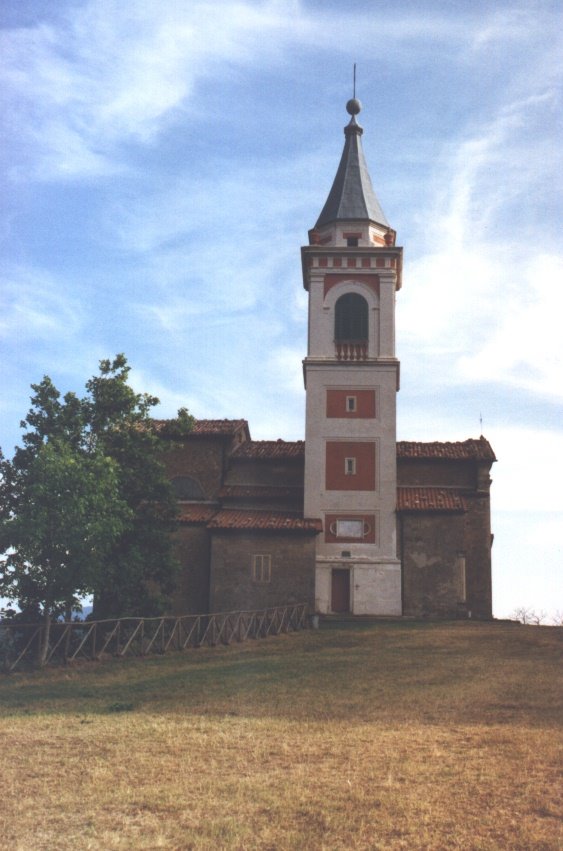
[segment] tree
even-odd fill
[[[0,592],[8,598],[17,600],[21,608],[42,617],[43,623],[39,653],[39,663],[44,664],[48,650],[52,619],[78,605],[78,598],[94,591],[108,553],[128,523],[131,512],[120,496],[116,465],[112,460],[96,451],[85,455],[59,437],[40,445],[35,453],[26,455],[26,463],[12,463],[0,460],[1,479],[0,492],[0,547],[4,554],[0,579]]]
[[[0,461],[0,551],[3,555],[0,592],[18,602],[20,607],[43,617],[47,630],[51,619],[76,604],[79,596],[94,592],[96,613],[108,617],[130,614],[149,615],[162,610],[163,596],[172,589],[175,571],[171,535],[175,525],[176,502],[160,456],[166,445],[155,428],[149,413],[159,400],[146,394],[136,394],[128,383],[130,369],[123,354],[100,363],[100,373],[88,381],[84,399],[69,392],[63,399],[48,377],[33,388],[32,407],[23,423],[23,446],[17,448],[12,461]],[[183,409],[169,425],[171,438],[181,436],[192,428],[193,418]]]
[[[113,361],[105,360],[100,363],[100,374],[87,382],[86,418],[97,446],[117,463],[121,494],[133,513],[133,520],[120,537],[106,561],[103,583],[95,597],[95,614],[101,618],[128,615],[155,615],[161,613],[166,604],[166,597],[173,589],[177,569],[171,534],[174,530],[177,513],[177,502],[162,462],[162,453],[170,445],[154,427],[150,413],[159,400],[146,394],[136,394],[127,382],[130,369],[124,356],[119,354]],[[166,437],[179,437],[191,431],[195,419],[184,409],[180,409],[177,418],[168,422],[165,432]]]

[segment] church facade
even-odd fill
[[[309,295],[307,352],[303,364],[306,395],[305,441],[252,441],[246,420],[198,420],[192,433],[171,445],[166,463],[181,505],[176,547],[183,571],[173,605],[175,612],[225,611],[306,602],[315,612],[389,616],[490,618],[492,614],[491,574],[490,471],[495,456],[485,437],[458,442],[396,442],[396,398],[399,387],[399,365],[395,351],[395,297],[402,284],[402,251],[373,190],[361,143],[362,129],[356,120],[361,105],[354,99],[349,102],[343,154],[329,196],[302,252],[303,284]]]

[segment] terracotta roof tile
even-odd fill
[[[280,439],[276,441],[248,441],[237,447],[233,453],[233,458],[264,459],[274,459],[303,458],[305,449],[305,441],[284,441]]]
[[[239,429],[243,428],[248,432],[248,422],[244,419],[230,420],[232,419],[201,419],[195,420],[193,429],[189,435],[206,436],[224,435],[229,436],[234,435]],[[153,422],[155,428],[158,432],[165,430],[170,420],[155,420]]]
[[[462,512],[467,510],[467,502],[461,493],[453,489],[434,487],[398,487],[397,492],[397,511],[429,511],[452,512]]]
[[[244,419],[231,420],[227,419],[204,419],[200,420],[196,420],[193,432],[197,434],[207,435],[212,434],[220,434],[231,435],[236,433],[239,429],[244,427],[248,430],[248,422]]]
[[[180,504],[178,518],[179,522],[206,525],[208,522],[218,510],[217,506],[192,504],[184,505]]]
[[[488,441],[482,436],[478,439],[469,439],[462,442],[417,442],[401,441],[397,443],[397,458],[437,459],[460,460],[473,460],[496,461],[494,453]]]
[[[219,497],[224,498],[240,498],[275,499],[279,498],[282,499],[295,498],[301,495],[303,491],[303,486],[292,486],[281,487],[262,485],[228,485],[223,487],[219,493]]]
[[[207,526],[212,529],[255,530],[290,531],[318,532],[322,531],[322,522],[318,519],[306,519],[297,515],[291,515],[281,512],[274,512],[255,510],[237,510],[223,509],[216,514]]]

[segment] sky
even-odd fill
[[[123,351],[131,364],[134,389],[160,397],[156,416],[167,417],[184,405],[198,418],[247,418],[253,439],[304,438],[302,360],[306,352],[307,302],[301,279],[300,251],[326,200],[341,154],[355,62],[365,152],[376,194],[405,254],[403,286],[397,297],[397,354],[401,361],[397,438],[404,440],[461,440],[484,433],[496,452],[492,492],[494,614],[506,618],[520,605],[551,614],[563,611],[562,574],[563,482],[563,250],[561,239],[563,164],[561,91],[563,8],[558,0],[516,2],[329,0],[116,0],[5,0],[0,11],[2,115],[0,246],[0,445],[8,458],[21,440],[20,422],[29,410],[30,386],[48,374],[60,390],[81,392],[101,360]]]

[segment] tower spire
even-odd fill
[[[326,202],[315,225],[317,229],[337,221],[369,221],[387,228],[389,224],[375,194],[370,177],[361,142],[363,128],[357,123],[356,118],[363,106],[355,96],[355,64],[354,66],[354,97],[347,102],[346,109],[351,118],[348,124],[344,129],[345,139],[344,149],[334,181]]]

